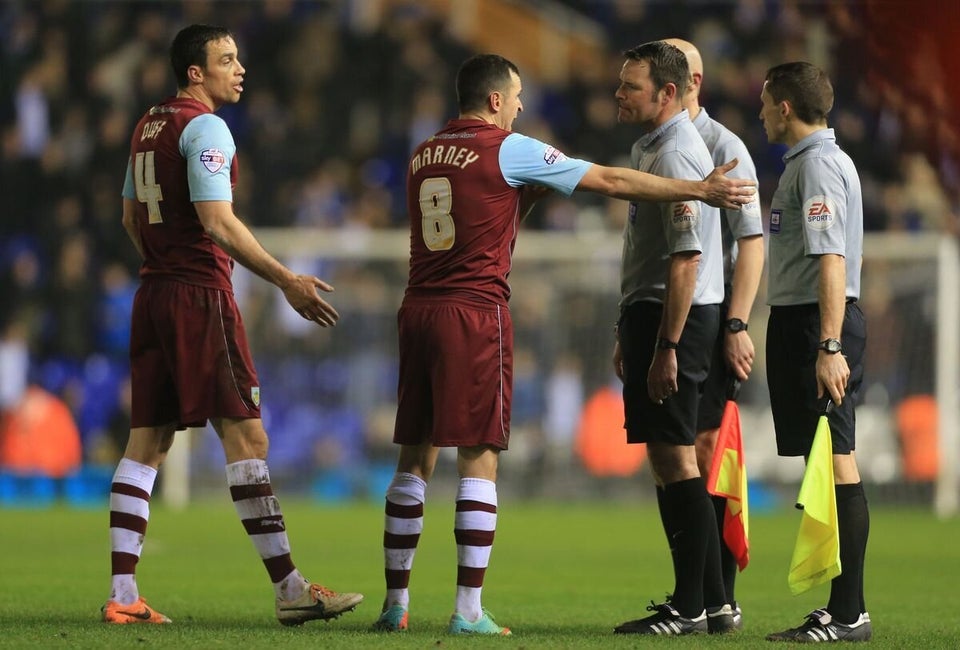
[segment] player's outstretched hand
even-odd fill
[[[739,164],[736,158],[714,169],[704,180],[706,192],[705,201],[709,204],[716,207],[739,210],[743,204],[749,203],[755,198],[756,190],[756,183],[748,179],[729,178],[724,175]]]
[[[334,326],[339,318],[338,312],[318,294],[318,289],[328,293],[334,291],[333,286],[316,277],[307,275],[297,275],[293,282],[283,288],[284,296],[293,309],[305,319],[312,321],[323,327]]]

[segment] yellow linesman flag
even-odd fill
[[[817,585],[830,581],[841,573],[839,537],[833,467],[831,432],[826,414],[821,415],[808,459],[796,506],[804,511],[788,575],[788,582],[791,592],[795,595],[802,593]]]
[[[737,562],[740,572],[745,569],[749,561],[749,538],[747,476],[745,467],[740,415],[737,403],[731,399],[726,402],[717,438],[715,450],[707,480],[707,488],[709,493],[727,498],[723,524],[723,539]]]

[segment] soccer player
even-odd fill
[[[149,519],[149,502],[157,472],[179,429],[212,424],[221,440],[226,458],[226,478],[235,508],[274,585],[277,618],[283,625],[298,625],[313,619],[330,619],[354,608],[364,598],[358,593],[337,593],[305,579],[292,561],[284,519],[272,489],[266,460],[268,441],[260,416],[260,389],[240,315],[232,291],[231,275],[234,259],[282,290],[287,301],[303,317],[325,327],[335,325],[339,313],[317,293],[334,288],[316,277],[295,274],[266,252],[232,210],[232,191],[238,171],[234,142],[227,125],[213,113],[222,105],[240,100],[245,74],[232,33],[220,27],[193,24],[177,33],[169,52],[179,91],[147,111],[134,130],[124,186],[122,222],[142,259],[141,282],[133,306],[130,351],[132,386],[131,430],[124,455],[115,471],[110,496],[110,523],[112,586],[101,616],[106,623],[170,623],[170,619],[145,603],[134,577]]]
[[[785,166],[771,203],[768,296],[770,311],[766,343],[768,384],[779,456],[809,456],[824,398],[830,398],[836,406],[827,414],[831,432],[842,573],[832,580],[827,607],[812,611],[800,626],[768,635],[769,640],[801,642],[867,641],[873,634],[864,599],[864,563],[869,530],[869,511],[855,457],[856,440],[854,407],[863,379],[866,330],[864,315],[858,304],[863,240],[863,212],[860,179],[851,158],[838,147],[834,131],[826,125],[835,94],[826,73],[808,62],[791,62],[769,69],[762,89],[760,118],[769,141],[789,146],[783,158]]]
[[[407,201],[411,232],[411,251],[408,286],[398,315],[400,366],[394,442],[400,445],[397,470],[386,492],[384,544],[386,591],[383,610],[373,629],[393,632],[408,629],[410,571],[422,528],[426,486],[434,470],[440,447],[456,447],[459,478],[454,521],[458,563],[456,599],[448,630],[453,634],[510,634],[481,607],[481,591],[495,535],[498,506],[496,480],[499,452],[509,447],[513,340],[508,306],[511,257],[521,220],[546,188],[568,195],[578,189],[620,198],[660,200],[705,199],[731,206],[753,199],[753,182],[721,179],[721,167],[704,181],[672,180],[623,168],[610,168],[567,157],[553,146],[511,131],[514,120],[522,110],[520,73],[514,64],[498,55],[484,54],[467,59],[458,71],[456,82],[460,116],[416,148],[408,165]],[[705,174],[691,174],[688,178],[704,179]]]
[[[731,379],[746,381],[751,371],[755,352],[753,343],[748,333],[748,323],[764,266],[763,228],[759,199],[745,204],[739,209],[720,209],[723,259],[724,299],[720,306],[720,326],[714,345],[710,369],[700,401],[696,430],[695,449],[701,476],[706,478],[710,470]],[[755,167],[747,148],[739,137],[710,116],[698,103],[703,76],[703,60],[697,48],[688,41],[671,38],[664,41],[677,47],[685,54],[690,70],[690,82],[683,95],[683,105],[708,148],[714,162],[738,158],[738,166],[729,172],[729,176],[757,181]],[[742,628],[742,613],[735,596],[735,582],[738,568],[736,559],[724,543],[722,531],[727,502],[725,497],[714,495],[712,499],[720,532],[721,564],[726,599],[733,611],[733,623],[736,628]],[[718,623],[711,617],[707,623]]]
[[[646,443],[656,484],[660,514],[673,559],[675,583],[670,602],[650,606],[651,615],[618,625],[615,634],[679,635],[733,628],[732,610],[726,601],[720,569],[720,545],[714,508],[697,464],[694,445],[699,397],[707,376],[719,325],[719,305],[724,298],[719,210],[696,201],[646,201],[631,202],[625,230],[622,261],[620,313],[613,359],[616,373],[622,381],[628,444]],[[677,178],[703,177],[712,166],[711,155],[681,102],[691,77],[684,53],[665,41],[652,41],[626,51],[616,95],[620,123],[636,124],[644,134],[632,147],[631,163],[635,168]]]

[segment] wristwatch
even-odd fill
[[[737,333],[748,329],[748,324],[742,320],[738,318],[730,318],[724,322],[724,326],[729,332],[733,333]]]
[[[678,349],[678,343],[662,337],[658,338],[656,346],[658,350],[674,350]]]
[[[828,338],[819,342],[817,348],[826,352],[829,354],[835,354],[841,352],[842,348],[840,340],[835,338]]]

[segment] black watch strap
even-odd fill
[[[724,322],[724,327],[730,332],[735,333],[748,330],[748,324],[744,321],[738,318],[730,318]]]
[[[664,350],[674,350],[678,349],[678,343],[666,338],[660,337],[657,341],[657,349]]]

